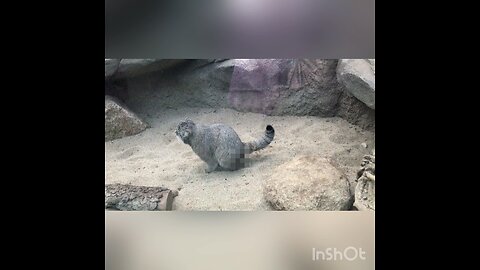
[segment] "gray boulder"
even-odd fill
[[[105,59],[105,78],[110,77],[117,72],[121,60],[119,59]]]
[[[336,78],[336,60],[282,59],[257,59],[243,60],[239,59],[234,61],[234,66],[229,93],[229,105],[236,110],[263,113],[269,115],[315,115],[323,117],[335,116],[337,105],[342,90]]]
[[[263,191],[265,199],[276,210],[318,210],[329,211],[350,210],[353,204],[354,197],[350,190],[350,185],[346,177],[325,158],[313,156],[299,156],[274,169],[270,178],[266,180]]]
[[[354,208],[355,206],[358,210],[369,211],[375,211],[375,150],[373,150],[371,155],[365,155],[361,165],[362,167],[357,174],[358,178],[354,193],[355,197]]]
[[[360,127],[367,130],[375,130],[375,110],[370,108],[347,91],[345,91],[342,95],[339,100],[337,115],[351,123]]]
[[[117,79],[115,83],[123,85],[111,91],[112,95],[119,97],[134,111],[141,115],[151,115],[156,113],[159,107],[164,108],[189,107],[200,107],[229,108],[227,99],[231,77],[233,70],[232,60],[225,61],[211,60],[185,60],[186,62],[177,68],[173,68],[130,77],[125,79]]]
[[[122,105],[118,100],[114,98],[109,96],[105,96],[105,141],[117,139],[127,136],[135,135],[145,130],[149,126],[145,123],[135,114]]]
[[[117,76],[119,78],[129,77],[141,75],[153,72],[162,71],[166,70],[175,66],[187,60],[179,59],[121,59],[118,67]]]
[[[346,90],[369,107],[375,109],[375,59],[343,59],[338,62],[337,71],[337,80],[345,86]]]

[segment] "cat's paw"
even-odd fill
[[[214,164],[216,165],[208,165],[208,166],[205,170],[206,173],[208,173],[212,172],[216,170],[218,166],[218,164]]]

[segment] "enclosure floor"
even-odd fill
[[[211,210],[215,211],[242,210],[271,210],[270,206],[263,199],[262,186],[273,170],[282,170],[281,164],[298,155],[316,155],[328,158],[344,173],[352,184],[359,168],[363,155],[370,153],[374,146],[374,132],[365,131],[340,118],[297,117],[293,116],[268,116],[252,113],[243,113],[229,109],[183,108],[171,108],[146,115],[141,115],[152,127],[137,135],[123,138],[105,143],[106,161],[106,171],[105,182],[152,186],[160,186],[179,190],[179,196],[175,197],[173,209],[178,210]],[[208,174],[204,172],[206,164],[195,155],[190,147],[176,139],[174,132],[178,123],[187,117],[202,124],[224,123],[233,127],[244,142],[252,140],[262,135],[267,124],[271,124],[275,129],[275,140],[265,149],[252,154],[248,167],[237,171],[219,171]],[[360,145],[365,142],[369,146],[366,148]]]

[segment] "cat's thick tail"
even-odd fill
[[[246,148],[246,152],[247,154],[256,151],[260,150],[268,146],[273,140],[275,133],[274,129],[271,125],[267,125],[265,132],[265,134],[260,138],[256,140],[245,144]]]

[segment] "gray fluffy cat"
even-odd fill
[[[192,149],[201,159],[207,163],[208,167],[205,171],[208,173],[217,170],[236,170],[245,167],[245,155],[264,148],[270,144],[274,137],[274,130],[271,125],[267,125],[264,136],[252,142],[243,143],[233,128],[223,124],[215,124],[207,126],[194,123],[191,119],[187,119],[179,124],[175,133],[178,138],[186,144],[190,145]]]

